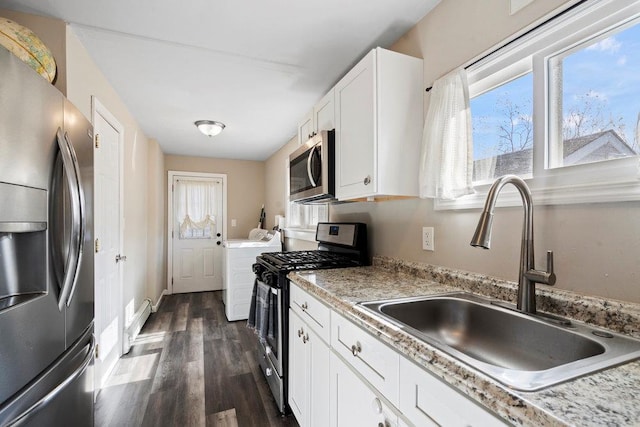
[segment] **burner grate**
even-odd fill
[[[358,265],[357,260],[344,254],[334,252],[322,251],[293,251],[291,252],[263,253],[262,257],[269,262],[280,269],[297,270],[336,267],[353,266]]]

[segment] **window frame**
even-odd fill
[[[616,0],[604,0],[580,5],[551,20],[468,67],[469,94],[472,98],[497,87],[531,70],[533,74],[533,102],[534,132],[532,177],[524,178],[530,187],[535,204],[550,205],[630,201],[640,200],[640,161],[638,156],[598,162],[549,168],[549,140],[551,133],[556,131],[551,119],[552,109],[547,101],[550,97],[551,83],[549,77],[551,58],[573,49],[610,31],[640,18],[640,1]],[[490,183],[484,182],[475,184],[476,194],[465,196],[455,200],[435,200],[434,206],[436,210],[478,208],[483,206]],[[498,199],[498,206],[516,206],[521,204],[518,192],[510,189]]]

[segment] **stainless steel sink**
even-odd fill
[[[364,309],[393,323],[407,332],[481,371],[502,383],[518,390],[533,391],[640,357],[640,341],[604,330],[593,328],[582,323],[559,318],[548,318],[543,315],[530,315],[498,305],[494,301],[465,293],[455,293],[444,295],[360,303]]]

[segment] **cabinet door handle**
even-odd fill
[[[380,400],[377,397],[373,399],[372,404],[372,410],[377,414],[382,414],[383,410],[382,405]]]
[[[302,310],[305,311],[308,309],[308,305],[306,301],[305,303],[302,304],[301,307]]]
[[[361,353],[362,350],[361,345],[359,342],[356,342],[356,344],[351,346],[351,350],[354,357],[357,357],[359,353]]]
[[[371,182],[371,178],[370,176],[366,176],[363,181],[364,185],[369,185]]]
[[[302,337],[302,336],[304,333],[302,326],[298,331],[298,337]]]
[[[303,343],[305,344],[309,341],[309,337],[308,334],[304,334],[306,335],[302,337]]]

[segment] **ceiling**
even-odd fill
[[[58,18],[68,22],[97,65],[115,89],[148,137],[156,139],[165,153],[196,156],[254,160],[265,160],[296,134],[298,121],[367,51],[376,46],[388,47],[430,11],[440,0],[226,0],[121,0],[99,1],[75,0],[0,0],[0,7]],[[200,134],[192,122],[202,119],[221,121],[227,126],[223,133],[212,138]]]

